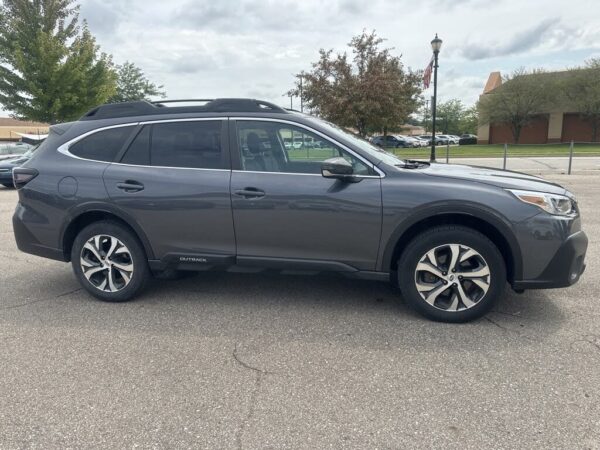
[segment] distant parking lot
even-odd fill
[[[18,253],[12,234],[11,217],[17,193],[0,187],[0,387],[0,448],[63,448],[67,447],[222,448],[600,448],[600,185],[598,173],[550,176],[565,185],[578,195],[590,244],[587,260],[588,268],[580,283],[572,289],[511,294],[486,318],[464,326],[428,322],[397,301],[397,293],[388,285],[331,276],[308,277],[206,273],[178,282],[153,282],[141,298],[127,304],[106,304],[93,300],[80,289],[68,265]]]

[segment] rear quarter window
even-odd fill
[[[134,127],[126,126],[100,131],[92,134],[76,142],[69,147],[69,152],[77,157],[91,160],[107,162],[112,162],[123,147]]]

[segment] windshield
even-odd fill
[[[379,147],[376,146],[346,130],[334,124],[312,116],[306,116],[328,130],[334,137],[339,137],[347,140],[351,142],[359,148],[377,160],[378,160],[390,165],[402,165],[406,164],[403,160]]]

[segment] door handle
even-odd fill
[[[264,191],[254,188],[249,187],[244,189],[234,191],[235,195],[243,197],[247,199],[252,198],[261,198],[265,196],[266,195]]]
[[[117,188],[129,193],[142,191],[144,189],[144,185],[143,184],[136,181],[127,180],[127,181],[119,183],[116,184]]]

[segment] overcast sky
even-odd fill
[[[87,20],[103,51],[111,53],[116,64],[129,60],[142,68],[151,80],[164,85],[169,98],[255,97],[289,106],[289,99],[282,96],[293,84],[293,74],[307,68],[318,58],[318,48],[331,48],[342,51],[351,38],[365,29],[376,31],[397,54],[401,54],[404,64],[414,69],[424,69],[431,55],[430,41],[437,32],[444,42],[440,56],[439,95],[442,100],[456,97],[468,104],[474,103],[481,92],[490,71],[509,72],[521,66],[560,69],[580,64],[587,58],[600,55],[600,0],[590,0],[306,0],[82,0],[81,16]]]

